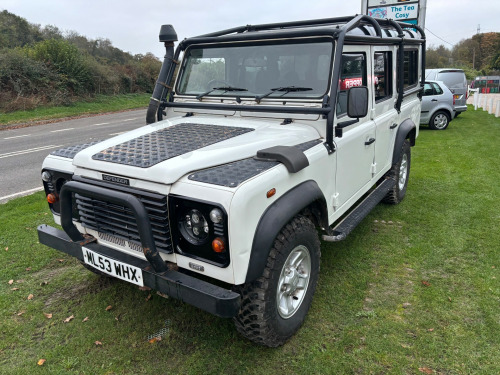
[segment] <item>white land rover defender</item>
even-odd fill
[[[410,146],[414,146],[418,131],[425,62],[425,34],[419,26],[358,16],[240,27],[183,40],[173,52],[177,36],[171,25],[161,26],[160,41],[165,43],[166,55],[147,113],[146,126],[106,140],[64,148],[51,153],[43,163],[42,178],[50,207],[63,231],[42,224],[38,229],[40,242],[78,258],[90,270],[149,287],[222,317],[233,317],[237,330],[252,341],[269,346],[280,346],[300,328],[310,307],[320,270],[320,233],[324,241],[342,241],[380,201],[398,203],[405,197],[410,169]]]

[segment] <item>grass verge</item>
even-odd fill
[[[146,107],[149,102],[150,94],[123,94],[112,96],[100,95],[88,101],[80,101],[68,106],[46,107],[41,107],[36,109],[23,111],[17,111],[9,113],[0,113],[0,128],[10,125],[16,124],[51,120],[70,117],[95,114],[125,110]]]
[[[344,242],[334,244],[322,243],[322,265],[319,283],[312,307],[303,328],[282,348],[270,349],[255,345],[237,335],[230,320],[220,319],[176,300],[166,299],[123,282],[103,279],[84,269],[73,259],[37,243],[36,225],[52,221],[41,192],[0,206],[0,321],[0,374],[48,373],[53,374],[262,374],[277,373],[300,374],[500,374],[500,259],[499,254],[500,228],[500,156],[497,142],[500,129],[500,120],[481,111],[469,110],[451,123],[447,131],[430,131],[423,128],[412,152],[411,176],[407,196],[399,206],[379,205]],[[150,343],[147,337],[163,328],[169,328],[161,341]],[[36,363],[42,358],[47,361],[41,366]]]

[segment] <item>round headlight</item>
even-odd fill
[[[52,179],[52,175],[47,171],[43,171],[41,177],[44,182],[48,182]]]
[[[198,244],[205,241],[208,237],[209,232],[209,228],[207,220],[201,212],[195,209],[192,209],[185,214],[184,220],[180,223],[181,227],[181,231],[186,239],[191,242]]]
[[[217,208],[215,208],[211,210],[210,214],[210,218],[212,222],[217,224],[218,223],[222,222],[223,218],[223,214],[221,210]]]

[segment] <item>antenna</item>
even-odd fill
[[[478,24],[477,30],[477,34],[480,34],[481,28],[480,29],[480,24]]]

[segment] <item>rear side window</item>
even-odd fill
[[[366,68],[366,56],[362,53],[357,54],[355,53],[347,53],[342,55],[342,65],[339,86],[339,90],[337,102],[337,118],[347,113],[347,92],[351,87],[362,86],[366,86],[367,79]]]
[[[443,91],[440,86],[436,83],[431,83],[431,84],[433,87],[434,95],[439,95],[443,94]]]
[[[403,86],[404,90],[411,88],[416,87],[418,80],[418,50],[405,50],[404,53],[403,78]]]
[[[424,86],[424,90],[423,95],[426,96],[439,95],[443,94],[443,90],[441,88],[437,83],[431,82],[426,82]]]

